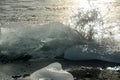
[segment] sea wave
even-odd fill
[[[71,28],[60,23],[53,23],[39,26],[35,27],[29,27],[22,25],[18,23],[14,23],[10,25],[3,28],[2,29],[2,33],[0,41],[1,49],[1,54],[14,57],[26,54],[27,55],[31,55],[35,58],[37,57],[41,58],[48,57],[50,58],[63,54],[64,50],[69,47],[74,45],[77,44],[83,40],[79,40],[84,38],[80,36],[79,35],[76,31],[71,29]],[[17,27],[14,27],[15,26]]]
[[[81,60],[96,59],[108,61],[115,62],[119,62],[120,60],[120,53],[119,51],[115,51],[109,50],[109,47],[101,45],[95,42],[92,42],[92,43],[86,40],[80,33],[73,29],[61,23],[56,22],[52,23],[51,23],[34,27],[31,27],[21,23],[15,23],[4,26],[1,30],[2,31],[1,36],[0,43],[1,47],[1,51],[0,56],[4,56],[5,60],[7,55],[7,59],[13,60],[24,59],[20,57],[35,59],[50,58],[54,58],[58,56],[61,56],[66,59],[75,60]]]

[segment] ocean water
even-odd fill
[[[94,0],[86,1],[88,0],[81,1],[83,0],[71,0],[67,1],[63,0],[39,0],[41,1],[35,0],[5,0],[1,0],[0,3],[0,20],[1,24],[6,24],[12,22],[21,22],[26,23],[31,25],[36,24],[38,24],[56,21],[61,22],[63,22],[69,19],[69,17],[71,14],[75,14],[72,12],[75,12],[76,13],[78,9],[86,11],[87,10],[93,9],[94,7],[99,9],[99,10],[104,18],[105,19],[107,19],[106,22],[116,22],[119,18],[120,15],[118,14],[119,12],[119,6],[120,2],[117,0],[107,0],[109,1]],[[114,21],[115,19],[116,21]]]
[[[74,58],[71,55],[75,57],[77,55],[81,56],[77,58],[77,60],[81,60],[82,54],[79,53],[82,52],[86,51],[85,58],[86,59],[102,59],[107,61],[118,62],[119,62],[120,50],[120,24],[119,16],[120,18],[119,11],[119,6],[120,2],[117,0],[110,0],[106,1],[94,0],[89,1],[85,0],[86,1],[80,0],[68,0],[70,1],[62,0],[11,0],[1,0],[0,3],[0,39],[1,55],[3,55],[7,56],[11,59],[14,58],[18,58],[22,56],[31,55],[32,59],[51,58],[65,54],[65,58],[69,59]],[[85,36],[80,32],[78,28],[75,28],[76,23],[77,25],[77,21],[81,20],[80,24],[84,22],[85,21],[83,32]],[[94,41],[90,41],[86,39],[86,34],[88,37],[88,32],[90,32],[90,25],[94,27],[93,30],[93,37]],[[90,21],[92,17],[91,16],[97,13],[92,11],[96,10],[99,12],[98,16],[93,19],[92,22]],[[79,16],[75,16],[80,12],[81,12],[82,17],[78,15]],[[99,23],[102,19],[103,24]],[[88,56],[92,53],[93,56]],[[98,58],[94,57],[95,54]],[[78,47],[76,49],[76,46],[80,46]],[[72,49],[74,51],[71,51],[71,47]],[[86,13],[88,12],[89,14]],[[70,54],[67,53],[72,53]]]
[[[77,1],[71,0],[67,1],[63,0],[39,0],[41,1],[37,0],[10,0],[11,1],[7,0],[1,0],[0,3],[0,11],[1,11],[0,15],[0,19],[3,23],[4,24],[12,22],[21,22],[26,23],[31,25],[40,24],[51,22],[56,21],[54,22],[58,21],[62,22],[66,20],[70,14],[70,10],[75,7],[76,7]]]

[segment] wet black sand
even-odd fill
[[[32,61],[17,62],[7,63],[0,63],[0,78],[3,80],[17,80],[16,77],[22,76],[26,76],[37,70],[42,68],[52,63],[57,62],[61,63],[63,67],[63,69],[68,71],[68,72],[72,73],[72,74],[75,78],[75,80],[120,80],[120,70],[112,71],[113,70],[108,70],[105,68],[110,67],[120,66],[120,64],[119,63],[103,62],[105,61],[93,60],[80,61],[76,61],[60,60],[50,60],[44,59],[46,60]]]

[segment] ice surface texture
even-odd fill
[[[63,70],[61,64],[56,62],[57,63],[53,63],[49,65],[48,66],[34,72],[29,76],[31,77],[22,78],[18,80],[74,80],[73,76],[71,76],[73,75]]]

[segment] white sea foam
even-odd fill
[[[107,67],[108,70],[114,70],[115,71],[120,70],[120,66],[115,66],[117,67]]]

